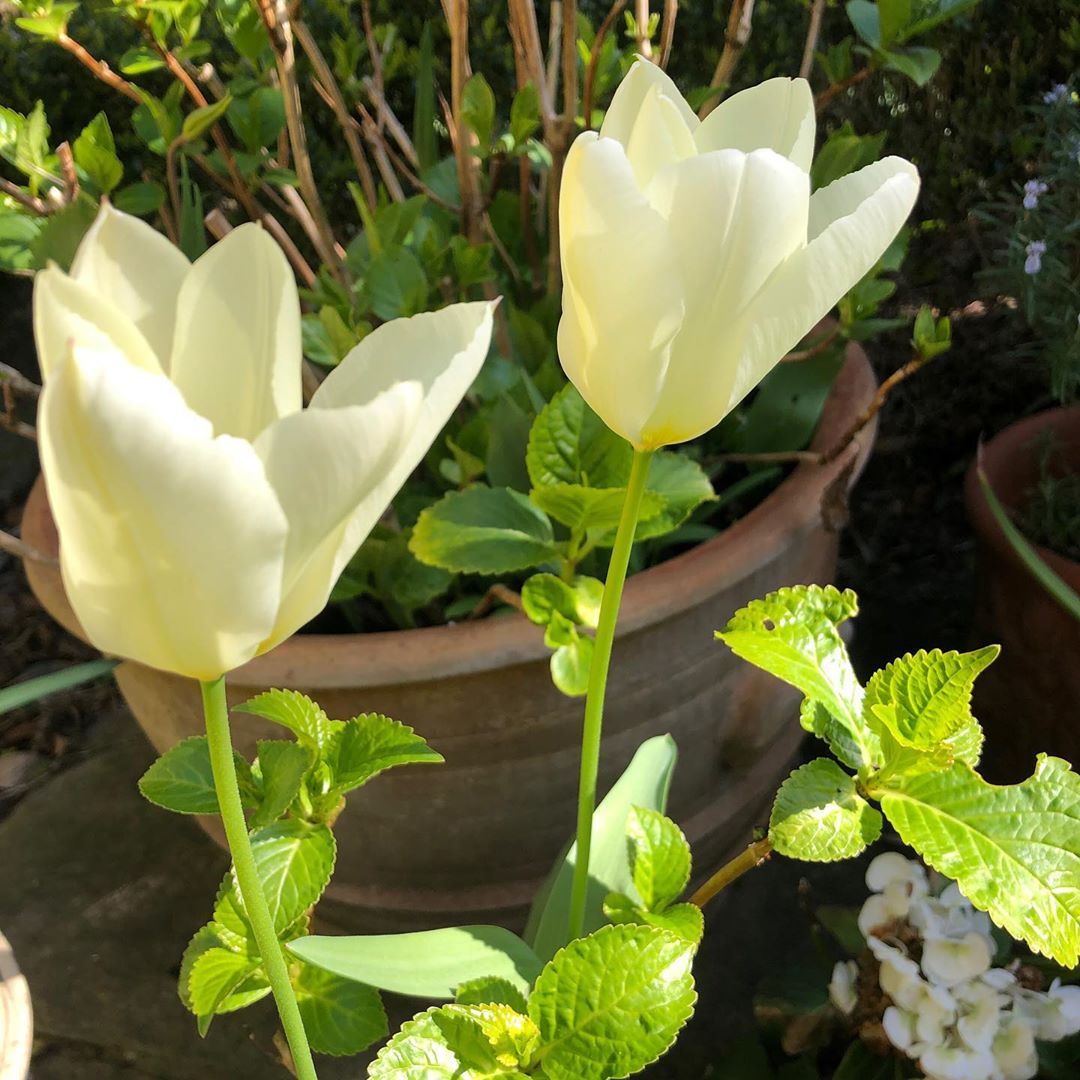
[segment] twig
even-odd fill
[[[502,603],[523,612],[523,604],[520,594],[501,584],[496,584],[491,586],[481,599],[467,616],[467,620],[473,620],[481,617],[486,614],[498,603]]]
[[[378,113],[380,133],[385,126],[402,153],[415,169],[419,167],[419,158],[413,142],[377,84],[369,77],[364,77],[361,81]]]
[[[452,122],[450,128],[457,167],[461,204],[462,233],[473,244],[479,243],[479,204],[477,186],[477,158],[472,152],[474,137],[464,119],[464,88],[468,78],[469,64],[468,34],[469,20],[469,0],[447,0],[446,7],[451,43],[451,110]]]
[[[664,0],[664,11],[661,28],[660,51],[659,67],[665,70],[669,62],[674,40],[674,32],[678,11],[678,0]]]
[[[382,53],[378,45],[374,32],[369,0],[363,0],[361,7],[362,15],[362,23],[374,75],[374,81],[380,95],[383,96],[384,86],[383,63]]]
[[[827,0],[813,0],[805,44],[799,71],[799,77],[809,80],[812,70]]]
[[[559,44],[562,39],[563,19],[563,8],[561,0],[551,0],[549,7],[549,27],[547,56],[545,77],[550,99],[554,103],[558,86],[560,49]]]
[[[24,192],[19,186],[0,176],[0,193],[6,194],[32,213],[39,216],[46,216],[49,212],[45,202]]]
[[[181,133],[169,143],[166,152],[166,172],[167,182],[173,214],[178,222],[182,220],[182,205],[176,166],[176,153],[186,140]]]
[[[138,104],[143,104],[143,98],[135,86],[113,71],[108,64],[94,57],[80,43],[69,37],[65,30],[60,30],[55,41],[86,67],[101,81]]]
[[[41,387],[16,369],[0,361],[0,386],[8,387],[16,393],[24,394],[35,399],[40,395]]]
[[[358,135],[356,124],[349,111],[340,88],[329,65],[310,31],[302,20],[298,19],[293,24],[294,35],[314,68],[318,83],[342,130],[367,204],[372,211],[377,207],[378,198],[373,176]]]
[[[65,205],[69,205],[77,199],[80,191],[80,185],[71,146],[68,142],[64,141],[57,146],[57,156],[64,184],[64,199]]]
[[[42,552],[9,533],[0,529],[0,550],[4,551],[21,559],[40,563],[46,565],[54,566],[58,565],[58,560]]]
[[[815,109],[817,113],[821,112],[840,94],[863,81],[875,70],[872,66],[868,65],[847,78],[831,85],[821,92],[815,98]]]
[[[637,44],[637,52],[647,59],[652,59],[653,53],[651,41],[648,35],[648,24],[650,20],[650,0],[635,0],[635,37]]]
[[[627,0],[615,0],[596,32],[585,72],[583,88],[583,116],[586,131],[592,129],[592,120],[595,78],[602,45],[612,25],[626,6]]]
[[[544,60],[533,0],[509,0],[509,23],[516,59],[521,65],[518,75],[518,88],[530,81],[537,90],[540,103],[540,111],[546,139],[555,120],[554,93],[545,72]]]
[[[715,896],[745,873],[763,864],[772,854],[772,846],[767,837],[750,844],[739,856],[726,864],[692,895],[689,902],[701,909]]]
[[[824,353],[835,343],[840,336],[840,327],[836,326],[818,342],[803,350],[788,353],[781,361],[787,363],[800,362],[811,359]]]
[[[726,88],[730,83],[742,52],[751,35],[755,0],[733,0],[726,29],[724,47],[710,83],[711,88]],[[699,113],[702,119],[720,102],[721,94],[713,94],[702,106]]]
[[[399,203],[405,201],[405,195],[388,153],[388,145],[377,124],[362,102],[357,101],[355,107],[363,122],[361,129],[372,151],[378,171],[392,199]]]
[[[559,247],[559,197],[563,167],[569,146],[575,132],[578,101],[576,28],[577,12],[576,0],[562,0],[562,56],[563,110],[557,129],[548,141],[553,161],[547,179],[549,259],[547,269],[547,295],[555,295],[561,286],[561,267],[558,255]]]

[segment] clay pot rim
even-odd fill
[[[296,686],[313,691],[361,685],[373,687],[432,681],[450,676],[474,673],[540,660],[550,655],[541,629],[517,613],[466,623],[358,634],[298,634],[229,674],[232,686]],[[826,466],[802,463],[747,515],[714,538],[630,578],[625,589],[618,636],[642,630],[701,603],[767,564],[794,534],[810,528],[819,520],[824,493],[847,469],[849,490],[867,462],[876,432],[876,417],[841,456]],[[848,342],[845,358],[826,403],[810,449],[822,451],[839,441],[869,399],[877,382],[865,352],[857,343]],[[40,475],[25,506],[22,537],[47,554],[55,556],[59,547]],[[29,569],[32,589],[50,613],[71,631],[83,636],[65,595],[58,569],[37,564]]]
[[[981,446],[983,467],[1000,500],[1008,510],[1015,511],[1016,507],[998,491],[995,480],[1006,463],[1017,458],[1028,459],[1032,456],[1031,446],[1047,428],[1066,428],[1080,426],[1080,404],[1049,409],[1012,423]],[[978,479],[978,457],[968,467],[964,487],[964,503],[972,527],[979,537],[1000,559],[1019,568],[1026,574],[1030,572],[1007,538],[994,517]],[[1080,563],[1042,545],[1032,543],[1032,547],[1054,572],[1076,590],[1080,591]]]
[[[33,1021],[31,1001],[26,980],[20,971],[10,945],[4,936],[0,933],[0,1034],[4,1038],[0,1045],[0,1080],[23,1080],[27,1077],[31,1058]]]

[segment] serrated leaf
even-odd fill
[[[287,820],[255,831],[251,835],[251,843],[260,879],[276,932],[280,935],[318,901],[332,875],[336,851],[333,835],[325,825],[313,825],[297,820]],[[239,888],[234,887],[234,897],[240,897]]]
[[[682,894],[689,881],[691,870],[691,854],[689,845],[679,826],[656,810],[636,806],[631,808],[627,821],[627,844],[632,881],[643,906],[650,911],[663,909]]]
[[[639,806],[661,811],[665,809],[677,757],[676,745],[670,736],[656,736],[642,743],[622,775],[598,806],[593,819],[589,882],[584,929],[589,932],[604,924],[603,904],[609,893],[629,893],[633,888],[626,852],[626,823],[632,806]],[[542,960],[550,959],[565,942],[577,846],[575,841],[569,845],[566,855],[558,861],[532,907],[525,936]]]
[[[158,806],[182,814],[218,814],[219,807],[214,781],[207,738],[203,736],[195,736],[184,740],[161,756],[148,768],[139,781],[139,789],[144,798]],[[234,762],[245,803],[250,805],[251,771],[247,761],[234,751]]]
[[[347,722],[333,737],[325,749],[324,757],[330,770],[332,789],[342,794],[353,790],[387,769],[406,764],[436,764],[444,761],[443,756],[429,747],[425,740],[410,727],[380,714],[369,713],[361,715]]]
[[[881,835],[882,815],[858,793],[854,780],[831,759],[819,758],[796,769],[782,784],[777,794],[770,819],[769,838],[775,850],[785,856],[806,861],[825,862],[854,857]]]
[[[201,1021],[210,1019],[217,1013],[219,1005],[244,983],[259,967],[258,961],[219,947],[212,947],[201,953],[192,964],[187,986],[191,1009]],[[200,1023],[200,1033],[205,1035],[205,1030],[209,1025]]]
[[[535,86],[529,81],[517,91],[512,101],[510,113],[510,131],[515,145],[522,145],[539,128],[541,121],[539,94]]]
[[[590,675],[591,662],[594,651],[594,639],[586,635],[579,635],[571,628],[574,636],[571,641],[558,645],[550,660],[550,670],[553,683],[559,691],[569,697],[581,697],[587,693]]]
[[[587,487],[580,484],[558,484],[549,486],[534,487],[530,493],[530,499],[545,512],[572,530],[583,531],[595,530],[605,532],[617,527],[626,498],[626,488],[601,488]],[[646,522],[657,516],[666,506],[665,501],[653,492],[643,492],[639,522]]]
[[[388,1034],[387,1017],[378,991],[373,988],[302,963],[292,981],[304,1027],[312,1048],[316,1052],[336,1056],[349,1056],[358,1054]]]
[[[466,981],[456,988],[455,1003],[463,1005],[481,1005],[500,1004],[508,1006],[520,1013],[527,1012],[527,999],[519,988],[506,979],[494,977],[482,977]]]
[[[259,716],[278,724],[293,732],[300,741],[318,751],[344,726],[341,722],[330,720],[318,704],[298,691],[282,689],[271,689],[234,708],[234,710]]]
[[[632,924],[653,926],[670,932],[696,946],[700,943],[704,930],[704,916],[702,910],[693,904],[687,903],[674,904],[660,912],[647,910],[634,902],[630,897],[612,892],[604,902],[604,914],[613,924]]]
[[[476,136],[481,148],[487,148],[491,142],[494,126],[496,103],[494,93],[482,73],[476,72],[467,81],[462,91],[461,117]]]
[[[858,759],[844,762],[854,768],[874,763],[880,753],[876,737],[862,718],[863,689],[856,676],[838,627],[858,611],[856,596],[851,590],[841,592],[831,586],[799,586],[778,590],[736,612],[725,629],[716,633],[737,655],[790,684],[828,710],[858,750]]]
[[[315,762],[315,752],[308,747],[288,740],[259,740],[257,744],[257,766],[261,782],[262,797],[257,809],[249,820],[249,827],[255,829],[271,824],[284,814],[298,793],[305,775]]]
[[[975,679],[998,655],[1000,647],[990,646],[969,653],[930,651],[919,651],[894,661],[873,675],[867,685],[864,703],[864,715],[870,726],[884,725],[900,745],[923,750],[934,750],[943,742],[975,722],[971,709],[971,695]]]
[[[1040,754],[1034,775],[1018,785],[996,786],[986,782],[968,766],[959,762],[944,770],[887,778],[880,790],[870,790],[897,831],[934,869],[956,881],[963,894],[1010,934],[1068,968],[1080,961],[1080,778],[1064,760]]]
[[[116,154],[113,136],[105,113],[98,113],[75,140],[72,148],[75,162],[101,194],[109,194],[123,179],[123,166]]]
[[[189,982],[192,968],[200,956],[212,949],[223,947],[223,942],[211,923],[200,928],[191,939],[186,947],[181,960],[177,986],[178,994],[183,1005],[190,1011],[194,1011],[189,990]]]
[[[804,698],[800,705],[800,723],[802,727],[824,741],[838,759],[852,767],[856,767],[860,757],[860,748],[846,728],[821,703],[810,698]]]
[[[688,942],[668,932],[645,926],[606,926],[590,936],[573,941],[548,964],[538,978],[529,1001],[529,1014],[540,1032],[540,1046],[533,1059],[548,1080],[605,1080],[632,1075],[660,1057],[670,1046],[693,1011],[696,997],[691,969],[694,949]]]
[[[635,535],[637,541],[654,538],[665,534],[680,526],[701,503],[715,497],[711,483],[701,466],[684,454],[674,451],[657,451],[652,457],[646,479],[646,497],[660,498],[663,504],[660,512],[640,520]]]
[[[450,1005],[430,1009],[405,1023],[380,1052],[368,1072],[370,1080],[497,1080],[525,1080],[526,1075],[517,1068],[515,1063],[504,1064],[499,1061],[496,1050],[479,1019],[473,1015],[473,1007]]]
[[[462,491],[449,493],[420,514],[409,543],[410,551],[423,562],[454,571],[470,573],[498,574],[531,568],[555,560],[559,554],[550,519],[525,496],[508,488],[490,488],[483,485],[475,485]]]
[[[452,1000],[460,984],[482,977],[496,977],[506,980],[526,994],[542,963],[522,938],[503,928],[494,926],[465,926],[401,934],[342,937],[310,936],[290,943],[287,949],[302,960],[332,973],[392,992],[422,998]]]
[[[578,484],[596,488],[625,488],[629,478],[633,455],[630,445],[610,431],[589,407],[574,386],[568,383],[540,412],[530,430],[526,459],[530,480],[534,488],[549,487],[561,484]]]

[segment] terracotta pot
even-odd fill
[[[376,932],[480,921],[519,923],[544,876],[574,828],[582,702],[561,696],[551,684],[542,631],[518,614],[469,623],[366,635],[298,635],[229,675],[229,700],[237,704],[271,686],[302,689],[338,718],[376,710],[412,725],[446,756],[445,766],[395,770],[353,795],[336,828],[339,851],[334,881],[319,910],[328,925]],[[746,517],[714,540],[633,577],[626,589],[607,705],[600,788],[607,790],[645,738],[670,731],[681,751],[669,807],[695,844],[696,864],[702,872],[747,838],[800,742],[795,693],[731,655],[712,636],[739,606],[784,584],[832,581],[839,538],[822,520],[825,493],[853,480],[869,453],[873,432],[867,428],[853,447],[829,467],[802,465]],[[156,749],[164,750],[202,729],[199,693],[193,682],[128,662],[116,669],[122,693]],[[852,345],[827,404],[814,445],[826,449],[838,440],[875,393],[874,375],[861,349]],[[45,607],[67,628],[79,632],[56,568],[27,563],[31,586]],[[40,479],[25,508],[22,536],[38,549],[56,553],[57,539]],[[236,714],[233,733],[242,752],[252,753],[257,738],[281,737],[282,731],[252,716]]]
[[[15,961],[14,955],[6,939],[0,934],[0,1080],[27,1080],[32,1048],[32,1012],[28,986]]]
[[[976,713],[988,731],[986,770],[991,779],[1015,782],[1031,773],[1036,753],[1045,751],[1080,763],[1080,726],[1077,721],[1080,698],[1080,624],[1032,577],[996,523],[980,487],[973,464],[966,479],[965,502],[977,539],[977,588],[975,630],[978,643],[998,642],[1003,653],[978,680],[974,701]],[[1065,467],[1080,472],[1080,406],[1048,410],[1009,426],[984,446],[984,467],[995,494],[1010,513],[1023,509],[1028,491],[1039,478],[1039,456],[1043,439],[1052,435]],[[1038,546],[1038,553],[1064,581],[1080,593],[1080,563]]]

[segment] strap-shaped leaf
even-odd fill
[[[959,761],[945,770],[893,777],[868,794],[880,799],[883,811],[903,839],[939,872],[955,880],[966,897],[1012,935],[1023,940],[1034,950],[1070,968],[1080,960],[1080,777],[1061,759],[1040,755],[1034,775],[1019,785],[997,786],[988,783]]]

